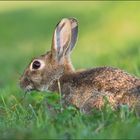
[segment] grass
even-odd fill
[[[45,138],[62,138],[66,139],[77,138],[108,138],[140,138],[139,130],[140,128],[140,119],[134,111],[129,111],[128,106],[122,106],[120,110],[114,111],[107,105],[101,110],[94,110],[92,115],[85,115],[71,106],[67,107],[62,113],[60,110],[59,97],[57,93],[50,94],[50,93],[33,92],[32,94],[28,95],[22,100],[24,94],[20,89],[18,85],[18,80],[20,76],[32,57],[40,55],[50,48],[52,34],[55,26],[60,19],[64,17],[76,17],[79,22],[79,38],[75,50],[73,51],[72,58],[73,63],[76,69],[94,67],[107,65],[121,68],[130,73],[139,77],[140,77],[140,36],[140,15],[139,17],[140,9],[139,10],[140,2],[73,2],[10,2],[0,2],[0,67],[1,65],[0,74],[0,138],[11,139],[30,138],[34,139]],[[49,112],[48,106],[52,108]]]

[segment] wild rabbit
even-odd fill
[[[51,51],[46,52],[45,54],[33,59],[27,68],[24,72],[20,79],[20,84],[21,88],[28,92],[32,90],[45,91],[59,92],[60,89],[62,94],[62,99],[65,105],[70,104],[74,105],[78,108],[85,112],[90,112],[94,108],[101,108],[104,104],[104,96],[106,97],[113,108],[115,108],[122,104],[128,104],[129,107],[133,107],[137,103],[140,92],[140,79],[137,78],[119,69],[110,67],[100,67],[87,70],[79,71],[75,71],[71,62],[70,57],[71,52],[75,45],[77,39],[78,29],[78,24],[76,19],[72,18],[63,18],[57,25],[53,37],[52,42]],[[60,82],[60,87],[58,86]]]

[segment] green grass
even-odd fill
[[[59,97],[57,93],[45,93],[35,92],[29,95],[26,95],[22,101],[24,94],[20,89],[18,85],[18,80],[26,66],[30,61],[32,57],[40,55],[50,48],[52,35],[55,26],[60,19],[64,17],[74,17],[78,19],[79,23],[79,38],[75,49],[72,54],[72,60],[76,69],[96,67],[104,65],[118,67],[136,76],[140,77],[140,13],[140,2],[69,2],[10,2],[0,2],[0,82],[0,138],[18,138],[32,138],[37,139],[42,138],[65,138],[63,139],[77,138],[140,138],[140,120],[134,111],[130,112],[126,105],[119,110],[114,112],[107,104],[102,110],[94,110],[92,115],[85,115],[71,106],[61,112],[59,101]],[[48,103],[52,110],[51,112],[48,108]]]

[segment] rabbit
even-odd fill
[[[109,67],[99,67],[86,70],[75,71],[70,58],[71,53],[75,46],[77,40],[78,32],[78,21],[74,18],[63,18],[57,25],[54,32],[52,40],[51,50],[40,56],[33,59],[25,70],[20,79],[20,86],[24,91],[29,92],[33,90],[39,91],[43,91],[60,92],[61,90],[62,99],[64,106],[73,105],[82,111],[87,113],[94,109],[94,108],[99,109],[103,108],[104,102],[104,96],[108,99],[109,104],[114,108],[119,108],[117,107],[121,105],[126,104],[131,108],[135,106],[138,102],[140,94],[140,79],[132,75],[131,75],[124,71],[117,68]]]

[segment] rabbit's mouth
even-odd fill
[[[34,90],[32,86],[30,86],[30,85],[26,87],[27,91],[31,91]]]
[[[33,81],[28,77],[24,77],[26,78],[21,78],[20,83],[19,83],[22,90],[24,90],[24,92],[29,93],[27,92],[36,91],[46,91],[47,93],[48,89],[49,85],[48,87],[47,84],[42,84],[35,82],[37,81]]]
[[[23,89],[25,93],[31,93],[29,92],[36,90],[30,85],[29,85],[24,88]]]
[[[30,85],[29,85],[25,87],[24,90],[26,93],[31,93],[33,91],[39,91],[43,92],[44,91],[48,92],[49,90],[48,91],[48,86],[44,85],[40,87],[36,88],[34,88]]]

